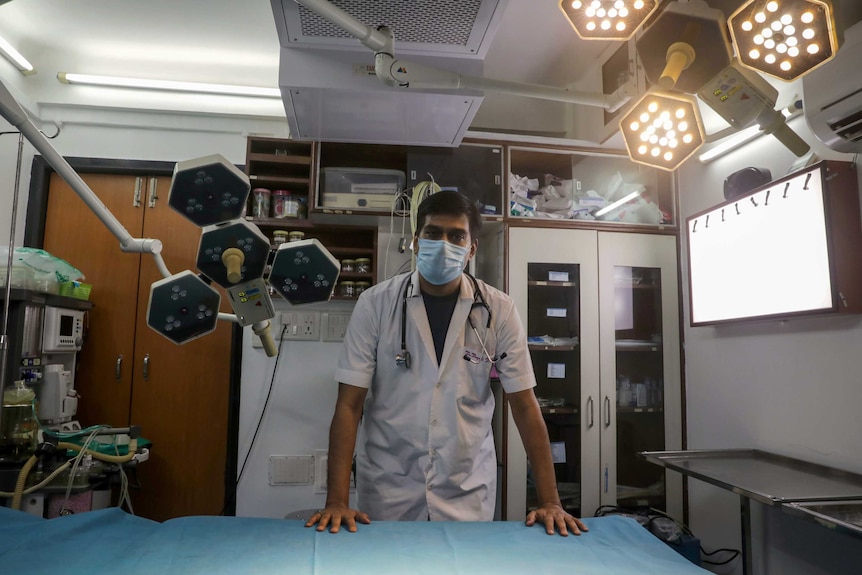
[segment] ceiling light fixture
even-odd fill
[[[836,27],[834,11],[830,0],[750,0],[736,11],[729,19],[730,31],[741,63],[750,68],[788,82],[793,81],[830,60],[834,57],[840,45],[840,37]]]
[[[35,73],[34,66],[4,38],[0,37],[0,53],[10,61],[17,68],[24,74],[31,74]]]
[[[692,96],[665,92],[652,92],[645,95],[620,122],[621,131],[630,157],[633,161],[670,171],[675,169],[693,154],[705,141],[703,126],[696,99]]]
[[[758,123],[757,123],[735,133],[709,149],[698,156],[698,161],[702,163],[708,163],[716,159],[734,151],[742,147],[748,143],[766,134]],[[802,109],[794,105],[781,110],[783,117],[787,120],[793,119],[802,113]]]
[[[602,40],[627,40],[633,36],[636,31],[652,14],[658,7],[658,0],[560,0],[560,8],[580,37],[589,40],[595,39]]]
[[[270,88],[247,86],[202,83],[134,78],[70,73],[60,72],[57,79],[63,83],[99,86],[132,88],[156,90],[242,96],[270,98],[281,98],[281,91],[277,88]]]

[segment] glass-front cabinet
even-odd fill
[[[681,400],[676,236],[547,228],[508,225],[507,229],[508,259],[507,288],[518,309],[527,332],[529,348],[537,382],[536,393],[548,431],[558,487],[564,508],[578,516],[593,516],[600,506],[655,507],[682,519],[681,479],[667,476],[662,468],[649,464],[637,454],[645,450],[681,449]],[[503,518],[517,521],[538,504],[523,446],[510,414],[506,414]]]

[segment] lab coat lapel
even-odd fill
[[[417,327],[424,350],[427,355],[426,360],[431,362],[430,365],[436,365],[436,352],[434,346],[433,338],[428,320],[426,311],[419,286],[419,278],[418,271],[414,271],[412,279],[412,287],[411,297],[408,297],[407,306],[409,318],[409,323]]]
[[[460,294],[448,327],[446,339],[440,365],[440,373],[448,363],[453,350],[463,348],[464,344],[464,331],[467,324],[467,318],[471,308],[473,299],[472,288],[468,279],[462,274],[461,279]]]

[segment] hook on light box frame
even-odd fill
[[[766,193],[764,204],[766,206],[768,206],[768,203],[771,192],[771,189],[768,189]]]
[[[787,193],[789,189],[790,185],[790,182],[787,182],[784,189],[783,198],[787,198]]]
[[[811,179],[813,174],[809,172],[806,177],[805,183],[802,189],[806,191],[809,190],[809,183]]]
[[[759,205],[756,201],[754,196],[751,196],[750,199],[751,203],[755,206],[753,207],[759,207]]]
[[[739,208],[738,203],[736,203],[734,204],[736,212],[737,215],[741,215],[740,209]]]

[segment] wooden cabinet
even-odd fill
[[[80,395],[78,418],[83,425],[104,424],[115,426],[140,425],[143,436],[153,442],[150,459],[138,466],[139,489],[131,490],[135,513],[158,521],[185,515],[218,515],[224,506],[232,352],[231,341],[232,324],[220,322],[215,332],[179,347],[145,325],[150,285],[161,277],[151,256],[121,253],[117,240],[60,177],[52,174],[48,194],[43,248],[80,268],[93,288],[91,299],[95,306],[89,315],[89,322],[75,383]],[[170,183],[169,177],[83,174],[86,183],[133,236],[161,239],[165,262],[171,273],[194,268],[201,229],[170,209],[166,202]],[[222,311],[231,311],[223,296]]]
[[[316,186],[314,162],[317,146],[316,142],[308,142],[271,138],[249,137],[247,141],[246,170],[252,188],[264,188],[272,192],[276,190],[285,190],[306,204],[306,211],[311,202],[311,191]],[[253,195],[250,195],[247,213],[253,215],[252,205]],[[268,216],[273,215],[272,210]]]
[[[574,229],[552,229],[509,225],[507,232],[508,289],[525,324],[537,383],[536,391],[552,443],[558,486],[563,504],[573,515],[592,516],[601,505],[648,506],[666,510],[681,520],[682,506],[681,483],[639,458],[639,451],[682,449],[679,299],[677,283],[677,238],[672,235],[643,234]],[[506,519],[519,520],[537,503],[524,450],[510,414],[504,430],[506,458],[504,498]]]

